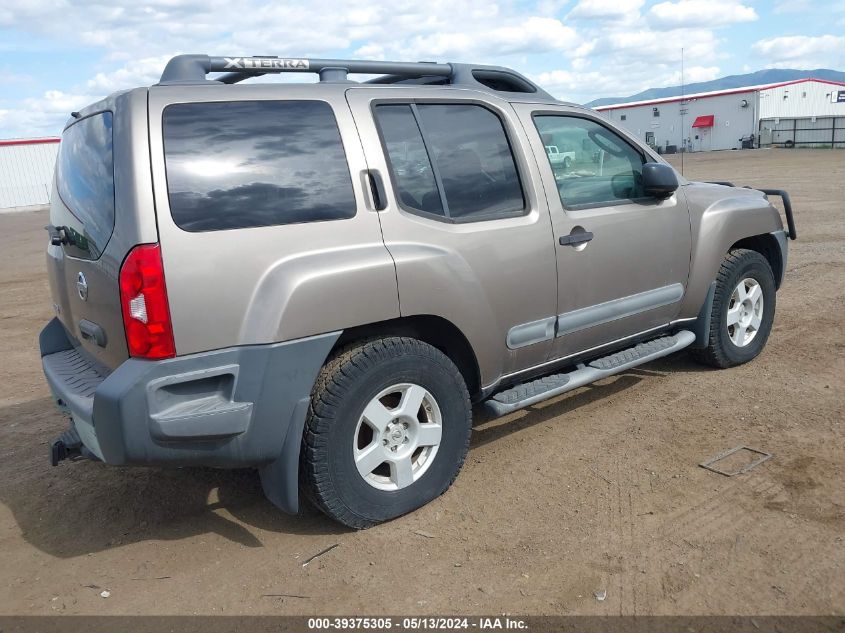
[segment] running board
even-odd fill
[[[585,365],[579,365],[577,369],[568,373],[561,373],[545,376],[532,381],[515,386],[495,394],[485,402],[486,408],[495,415],[500,416],[559,395],[615,374],[676,352],[692,344],[696,339],[695,334],[685,329],[672,336],[664,336],[594,360]]]

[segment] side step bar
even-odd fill
[[[690,331],[683,330],[674,335],[661,337],[592,361],[585,365],[579,365],[577,369],[568,373],[561,373],[545,376],[529,382],[521,384],[497,393],[485,402],[486,408],[495,415],[500,416],[556,396],[656,359],[669,355],[690,345],[696,340],[695,334]]]

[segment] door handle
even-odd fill
[[[101,326],[95,323],[85,319],[84,319],[79,322],[80,333],[83,339],[90,341],[101,347],[106,347],[107,340],[105,332]]]
[[[367,173],[376,212],[386,210],[387,204],[387,197],[384,182],[378,170],[370,169]]]
[[[567,245],[576,246],[591,241],[594,236],[592,232],[582,232],[578,233],[573,233],[559,238],[559,245]]]

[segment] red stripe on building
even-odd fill
[[[0,140],[0,147],[5,146],[34,145],[40,144],[59,143],[61,139],[56,137],[49,138],[19,139]]]
[[[838,86],[845,86],[845,83],[829,80],[810,78],[806,78],[773,84],[767,84],[701,93],[695,93],[683,96],[658,98],[649,100],[597,106],[593,109],[600,112],[651,105],[657,105],[702,99],[735,94],[756,92],[808,82],[820,83]]]

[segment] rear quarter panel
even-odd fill
[[[158,221],[177,355],[238,345],[280,342],[400,316],[394,263],[382,241],[377,213],[368,210],[369,192],[363,187],[366,162],[347,103],[337,86],[269,85],[249,86],[215,85],[151,87],[150,92],[150,144]],[[170,211],[166,180],[162,131],[162,110],[171,103],[268,99],[317,99],[326,101],[334,108],[352,178],[358,213],[351,219],[203,232],[186,232],[174,223]]]

